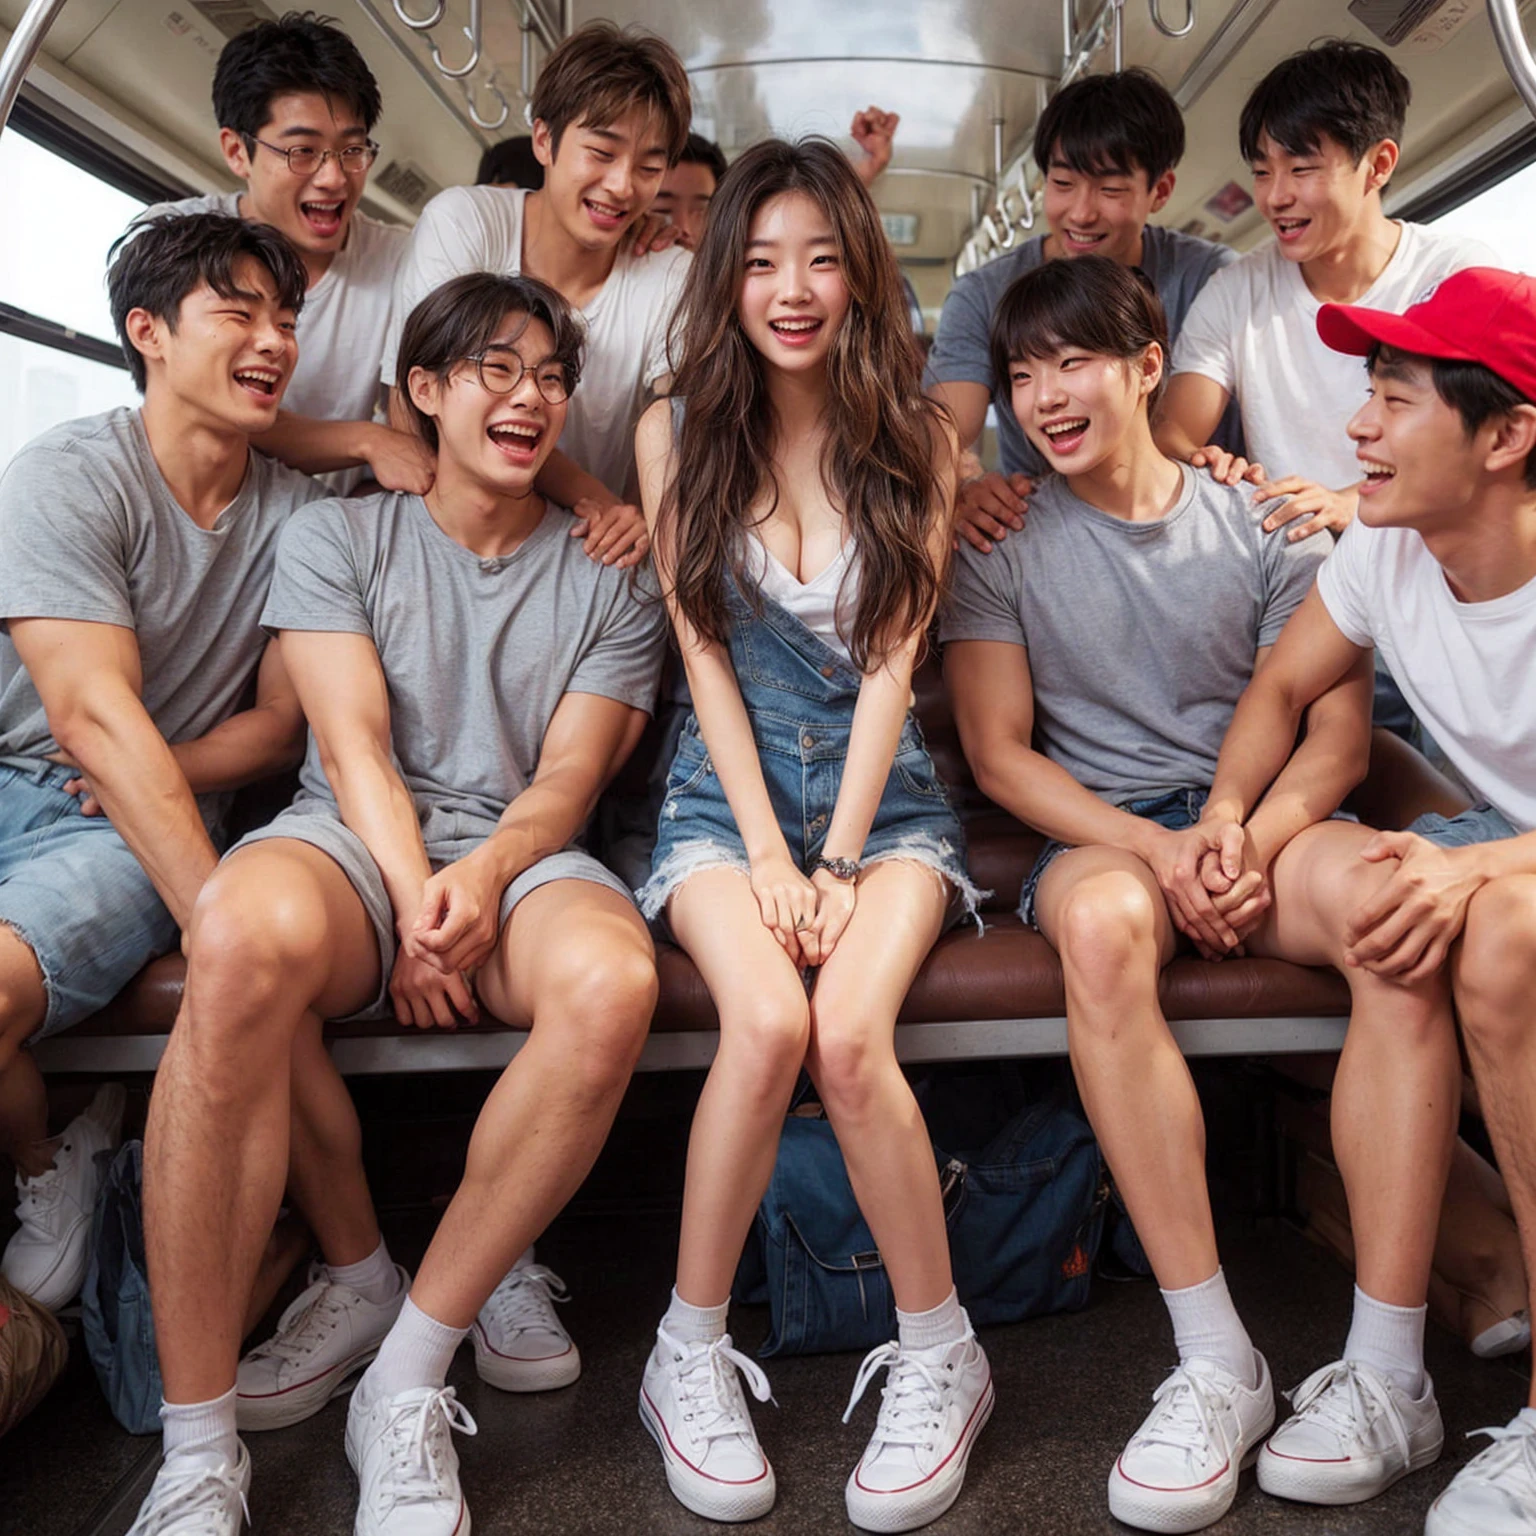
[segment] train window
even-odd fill
[[[1484,241],[1508,269],[1536,274],[1536,221],[1531,220],[1530,209],[1536,198],[1536,160],[1432,220],[1437,228]]]
[[[119,363],[104,283],[107,253],[113,241],[145,203],[42,147],[13,128],[0,135],[0,205],[6,209],[6,239],[0,243],[0,468],[28,440],[61,421],[138,401],[128,372]]]

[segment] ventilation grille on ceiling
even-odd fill
[[[440,191],[441,187],[412,162],[392,160],[381,170],[374,173],[372,179],[374,185],[416,212],[420,212],[427,202]]]
[[[226,38],[231,38],[259,22],[273,21],[277,20],[277,14],[260,0],[191,0],[192,6],[222,32]]]
[[[1444,43],[1482,7],[1476,0],[1351,0],[1348,10],[1387,46],[1415,53],[1431,51]]]

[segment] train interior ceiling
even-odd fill
[[[1143,64],[1168,84],[1186,115],[1188,148],[1160,223],[1248,250],[1265,238],[1235,133],[1242,100],[1277,59],[1325,35],[1382,45],[1413,83],[1413,102],[1387,211],[1427,219],[1536,158],[1536,126],[1509,76],[1484,0],[972,0],[440,0],[372,0],[308,0],[343,23],[379,80],[385,105],[364,210],[409,225],[438,190],[471,181],[483,149],[525,129],[526,94],[547,51],[574,27],[601,16],[666,37],[691,72],[695,128],[733,157],[762,136],[823,133],[846,145],[853,114],[872,103],[901,114],[892,164],[872,189],[931,333],[953,278],[1043,227],[1031,129],[1063,76]],[[568,1320],[587,1364],[575,1388],[515,1399],[482,1387],[462,1355],[450,1378],[481,1425],[460,1447],[479,1531],[611,1536],[710,1529],[671,1502],[634,1412],[634,1387],[672,1276],[687,1130],[702,1073],[641,1073],[597,1169],[538,1250],[572,1287]],[[1050,1536],[1120,1531],[1104,1509],[1104,1476],[1169,1357],[1172,1342],[1154,1284],[1096,1282],[1089,1310],[987,1331],[1000,1405],[959,1504],[934,1530],[965,1536],[1028,1530]],[[1325,1157],[1327,1061],[1298,1057],[1284,1070],[1249,1059],[1204,1060],[1196,1069],[1208,1116],[1213,1198],[1227,1271],[1284,1388],[1336,1350],[1350,1309],[1349,1238],[1336,1171]],[[290,0],[64,0],[25,79],[11,126],[143,201],[236,185],[219,157],[208,87],[223,42]],[[64,1380],[0,1448],[0,1536],[122,1536],[156,1469],[158,1440],[126,1434],[112,1420],[77,1339]],[[392,1253],[414,1264],[462,1170],[464,1144],[492,1077],[488,1071],[358,1079],[368,1171]],[[1420,1529],[1428,1500],[1478,1448],[1463,1432],[1506,1421],[1520,1404],[1527,1356],[1480,1360],[1445,1326],[1431,1332],[1428,1363],[1447,1408],[1446,1456],[1439,1468],[1358,1509],[1279,1507],[1249,1484],[1220,1531],[1382,1536]],[[871,1417],[836,1425],[854,1362],[845,1355],[769,1361],[780,1412],[758,1416],[782,1482],[779,1509],[752,1528],[765,1532],[844,1530],[842,1482]],[[356,1489],[342,1452],[343,1400],[306,1425],[253,1438],[255,1530],[297,1536],[348,1529]],[[733,1313],[742,1349],[754,1351],[767,1331],[763,1307]],[[1027,1068],[1041,1095],[1067,1081],[1059,1060]],[[141,1131],[150,1078],[131,1078],[129,1128]],[[21,22],[28,0],[0,0],[0,45]],[[304,1282],[301,1262],[267,1314],[265,1331]],[[0,375],[0,467],[5,447],[13,382]],[[82,1108],[92,1084],[64,1080],[60,1103]],[[1509,7],[1536,33],[1536,0]],[[1480,1126],[1469,1117],[1464,1133],[1486,1151]],[[51,236],[68,240],[67,204]]]

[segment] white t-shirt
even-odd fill
[[[320,420],[373,421],[379,394],[380,360],[387,335],[396,273],[405,258],[410,238],[409,229],[382,224],[354,210],[346,243],[318,282],[309,288],[298,320],[299,360],[282,402],[285,411]],[[219,212],[239,216],[239,192],[208,195],[150,207],[135,223],[165,214]]]
[[[636,258],[626,236],[608,280],[581,313],[588,331],[581,380],[572,400],[560,446],[563,452],[617,495],[624,495],[634,457],[633,432],[654,383],[670,372],[665,343],[690,258],[679,247]],[[422,298],[450,279],[476,270],[512,275],[521,273],[524,190],[479,186],[445,189],[426,206],[414,230],[407,259],[399,271],[391,328],[382,361],[382,379],[393,386],[400,334],[406,319]]]
[[[1173,374],[1198,373],[1216,382],[1239,402],[1248,456],[1275,478],[1299,474],[1337,490],[1355,484],[1361,477],[1346,425],[1365,400],[1366,378],[1362,358],[1332,351],[1319,338],[1316,323],[1321,304],[1307,286],[1298,263],[1287,261],[1273,241],[1212,274],[1190,308],[1173,349]],[[1357,302],[1361,306],[1401,313],[1444,277],[1468,267],[1499,264],[1482,243],[1404,222],[1397,249],[1375,283]]]
[[[1536,578],[1503,597],[1479,603],[1462,603],[1453,594],[1442,569],[1416,531],[1396,528],[1372,528],[1355,520],[1317,576],[1318,590],[1335,624],[1352,644],[1377,647],[1415,714],[1471,787],[1522,833],[1536,828],[1536,606]]]

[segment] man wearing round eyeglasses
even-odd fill
[[[432,462],[416,438],[375,421],[381,352],[387,334],[394,277],[409,243],[409,231],[372,220],[357,210],[378,146],[368,137],[381,111],[380,88],[352,40],[336,25],[294,14],[253,26],[232,39],[220,54],[212,90],[223,158],[245,188],[151,208],[136,223],[167,212],[220,211],[274,226],[290,240],[302,259],[310,281],[300,329],[300,358],[277,426],[256,444],[293,467],[315,474],[336,471],[335,489],[346,491],[368,472],[388,489],[421,493],[431,484]]]

